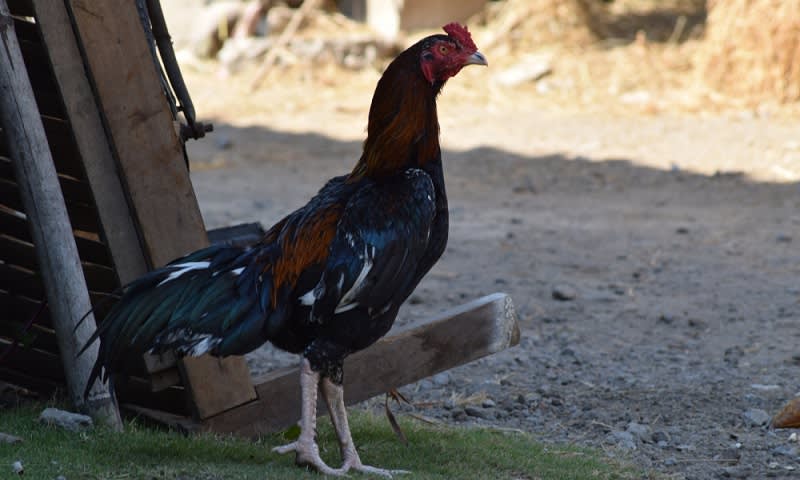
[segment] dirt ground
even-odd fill
[[[631,460],[655,478],[800,478],[800,444],[789,439],[792,430],[769,429],[769,417],[798,392],[800,292],[800,118],[751,110],[706,113],[658,112],[563,102],[524,88],[505,88],[494,83],[492,69],[468,68],[448,84],[438,102],[451,216],[449,248],[403,309],[398,325],[500,290],[512,295],[523,331],[520,346],[401,389],[417,405],[416,414],[454,425],[472,423],[525,430],[546,442],[566,442],[602,448],[608,456]],[[215,131],[207,139],[189,144],[194,185],[208,228],[260,220],[266,227],[307,200],[329,177],[347,172],[358,157],[377,71],[346,72],[327,66],[270,78],[266,87],[251,93],[248,72],[231,77],[220,77],[214,64],[190,61],[183,67],[200,116],[215,123]],[[254,374],[295,360],[266,350],[250,358]],[[573,298],[557,301],[554,291]]]

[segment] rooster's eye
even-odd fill
[[[448,53],[448,49],[446,46],[442,45],[440,46],[439,47],[439,52],[442,54],[446,54]]]

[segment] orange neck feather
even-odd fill
[[[439,127],[436,106],[436,97],[442,85],[438,83],[432,85],[425,80],[414,57],[417,53],[412,50],[402,55],[392,62],[378,83],[370,109],[367,137],[361,157],[350,175],[349,181],[355,181],[365,177],[376,179],[384,178],[410,167],[422,167],[428,162],[437,158],[440,152],[439,139]]]

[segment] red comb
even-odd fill
[[[477,49],[466,26],[463,26],[458,23],[454,22],[448,24],[443,27],[444,31],[458,43],[460,44],[463,49],[468,50],[474,53]]]

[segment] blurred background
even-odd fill
[[[777,137],[757,120],[792,124],[798,117],[800,94],[800,1],[796,0],[468,0],[288,0],[164,0],[163,5],[180,61],[201,116],[234,125],[266,124],[275,129],[313,131],[350,140],[362,138],[373,87],[386,64],[402,49],[451,20],[467,23],[480,50],[490,59],[490,69],[467,69],[449,85],[441,103],[444,142],[451,138],[464,148],[486,143],[521,153],[556,149],[581,154],[632,155],[649,166],[692,169],[707,173],[737,170],[762,179],[792,181],[800,177],[800,139]],[[668,119],[722,117],[752,124],[743,129],[751,134],[744,139],[734,127],[732,137],[743,140],[741,159],[720,153],[698,159],[686,154],[657,159],[658,144],[650,148],[639,139],[630,144],[631,117],[660,117]],[[194,160],[203,168],[226,160],[202,148],[195,148]],[[558,113],[579,114],[570,123],[590,125],[560,131]],[[536,136],[540,129],[541,116],[554,115],[552,135]],[[471,117],[482,126],[501,128],[482,135],[462,123]],[[233,146],[233,138],[223,132],[212,136],[218,147]],[[695,146],[689,132],[686,148],[717,151],[717,146]],[[620,119],[621,138],[609,125],[608,118]],[[502,128],[509,118],[514,118],[514,129]],[[707,136],[700,125],[692,133]],[[566,146],[552,144],[558,136]]]

